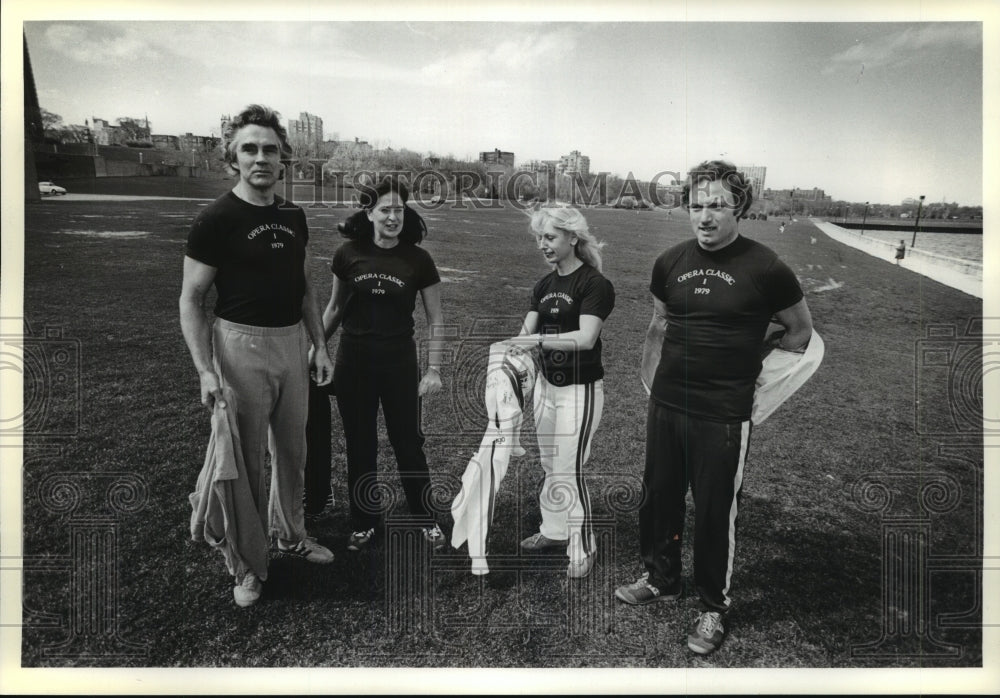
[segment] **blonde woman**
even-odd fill
[[[601,330],[615,303],[614,285],[602,275],[602,244],[596,241],[579,209],[561,206],[546,206],[533,211],[530,224],[540,251],[553,269],[534,286],[521,334],[507,341],[522,347],[538,346],[541,366],[534,393],[534,411],[541,464],[546,476],[539,500],[542,520],[539,532],[521,541],[521,549],[531,552],[552,548],[565,548],[569,559],[567,575],[572,578],[586,577],[593,567],[595,550],[590,499],[584,474],[594,433],[600,422],[604,402]]]

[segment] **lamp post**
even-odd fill
[[[863,217],[863,223],[861,233],[862,236],[865,231],[866,219],[869,206],[869,201],[865,201],[865,207]]]
[[[918,207],[915,222],[913,234],[911,242],[911,248],[915,247],[915,242],[920,219],[922,204],[925,198],[925,195],[919,195]]]

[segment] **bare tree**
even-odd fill
[[[46,131],[58,129],[62,126],[62,117],[43,108],[40,109],[43,128]]]

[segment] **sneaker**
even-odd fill
[[[583,578],[589,575],[593,567],[595,559],[593,555],[589,555],[579,562],[570,561],[567,568],[567,576],[571,578]]]
[[[431,546],[433,551],[438,551],[445,547],[446,541],[445,537],[438,524],[435,523],[432,527],[427,527],[423,528],[423,534],[425,539]]]
[[[620,586],[615,590],[615,595],[619,600],[632,605],[643,605],[658,601],[673,601],[679,599],[682,594],[679,584],[677,592],[664,593],[657,587],[648,582],[649,572],[643,574],[640,578],[631,584]]]
[[[356,531],[352,533],[349,539],[347,547],[348,550],[356,552],[360,551],[369,545],[374,535],[374,528],[371,528],[365,531]]]
[[[233,592],[235,603],[241,607],[248,607],[253,605],[261,598],[262,584],[256,574],[251,571],[247,571],[240,582],[233,587]]]
[[[292,546],[286,547],[279,539],[278,544],[278,549],[280,553],[300,557],[310,562],[320,564],[328,564],[332,562],[334,558],[334,554],[327,548],[317,543],[314,538],[307,537]]]
[[[319,512],[313,513],[305,513],[305,522],[310,525],[322,522],[330,518],[333,514],[335,510],[335,500],[333,492],[331,491],[325,502],[323,507]]]
[[[688,631],[688,648],[701,655],[707,655],[719,648],[723,641],[725,635],[725,631],[722,620],[722,616],[719,612],[707,611],[700,614],[698,618]]]
[[[529,552],[534,552],[550,548],[564,548],[568,545],[566,540],[557,540],[548,538],[539,532],[521,541],[520,546],[521,549]]]

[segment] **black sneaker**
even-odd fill
[[[700,614],[698,618],[690,628],[688,635],[688,648],[701,655],[707,655],[719,648],[725,636],[725,630],[722,619],[722,615],[718,612],[712,611],[707,611]]]
[[[371,528],[365,531],[356,531],[352,533],[349,539],[347,547],[348,550],[356,552],[361,551],[369,545],[374,535],[374,528]]]
[[[526,538],[520,542],[520,548],[525,551],[531,552],[535,552],[551,548],[566,548],[568,541],[564,539],[563,540],[549,539],[540,532]]]
[[[306,512],[304,516],[306,524],[311,525],[317,524],[329,519],[334,514],[335,506],[335,501],[333,492],[331,491],[326,500],[323,507],[319,512],[313,513]]]
[[[631,605],[643,605],[660,601],[673,601],[679,599],[683,593],[679,584],[677,591],[670,591],[666,592],[648,582],[649,575],[647,571],[637,580],[631,584],[619,586],[615,592],[615,596],[620,600]]]
[[[314,538],[307,537],[293,545],[286,545],[279,540],[277,546],[279,552],[283,554],[302,558],[310,562],[320,564],[328,564],[332,562],[334,558],[334,554],[328,549],[318,543]]]

